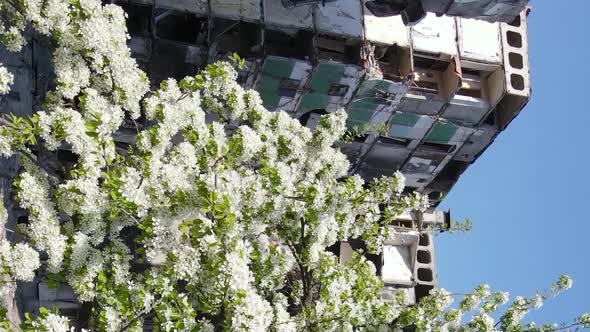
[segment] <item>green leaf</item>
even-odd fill
[[[106,283],[108,279],[107,278],[106,274],[103,272],[99,272],[97,277],[99,281],[100,282],[102,283]]]

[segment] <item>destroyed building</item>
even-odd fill
[[[351,174],[357,173],[367,180],[401,171],[406,177],[407,190],[428,194],[432,208],[439,204],[464,172],[485,151],[526,105],[531,95],[527,37],[527,18],[530,8],[526,7],[516,14],[501,11],[501,1],[486,1],[488,13],[495,13],[501,20],[493,22],[478,19],[429,13],[414,25],[406,26],[402,15],[375,15],[366,5],[366,0],[307,1],[253,0],[113,0],[128,12],[129,45],[141,68],[145,70],[154,86],[168,77],[180,78],[195,74],[207,64],[236,53],[246,60],[246,68],[239,73],[240,83],[259,92],[266,108],[272,111],[283,110],[312,128],[321,114],[346,109],[349,129],[359,133],[352,142],[342,143],[341,149],[351,160]],[[411,303],[418,300],[437,284],[432,236],[421,232],[423,224],[439,225],[448,224],[450,215],[435,211],[423,215],[407,214],[395,223],[396,236],[384,245],[383,254],[373,259],[386,286],[383,296],[392,296],[388,289],[404,289]],[[8,56],[5,50],[0,50],[4,64],[15,74],[14,90],[0,101],[2,113],[29,114],[41,101],[51,76],[48,50],[33,39],[31,45],[18,55]],[[36,289],[23,294],[23,310],[33,310],[39,306],[55,306],[76,311],[78,305],[68,289],[50,290],[41,282]],[[3,161],[0,169],[5,189],[16,172],[14,161]],[[349,258],[351,250],[363,244],[348,241],[336,249],[342,262]],[[133,131],[129,135],[121,134],[122,144],[133,140]],[[468,17],[482,18],[486,12]]]
[[[235,52],[248,61],[239,78],[242,84],[259,92],[266,108],[272,111],[284,110],[312,127],[318,115],[344,108],[348,114],[348,125],[364,131],[365,135],[342,147],[354,165],[352,171],[368,179],[401,171],[407,176],[408,188],[428,194],[434,207],[438,204],[469,165],[474,162],[527,103],[531,93],[529,73],[526,19],[528,8],[523,10],[510,24],[430,14],[413,27],[405,27],[400,16],[376,17],[357,0],[336,1],[287,7],[275,0],[205,1],[151,0],[117,1],[129,14],[130,48],[143,69],[147,72],[153,85],[168,77],[180,78],[195,73],[207,63],[224,58]]]
[[[428,193],[433,206],[437,205],[468,166],[485,150],[526,104],[530,96],[525,9],[512,23],[492,23],[480,20],[430,15],[413,27],[406,27],[399,16],[377,17],[366,11],[359,0],[339,1],[285,8],[279,1],[229,1],[213,0],[209,2],[158,1],[138,1],[119,2],[129,12],[130,48],[154,85],[168,77],[180,78],[197,72],[200,67],[235,52],[247,60],[246,68],[239,77],[242,84],[259,92],[268,110],[284,110],[311,126],[318,115],[344,108],[348,113],[348,125],[365,131],[364,136],[342,147],[354,165],[352,171],[369,179],[400,170],[406,175],[410,189]],[[214,16],[208,16],[208,6]]]

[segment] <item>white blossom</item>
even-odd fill
[[[243,300],[244,305],[239,306],[232,317],[232,331],[257,332],[263,332],[268,330],[268,328],[272,322],[272,308],[270,304],[253,291],[249,291]]]
[[[7,259],[16,279],[31,282],[35,276],[35,272],[40,266],[39,256],[38,252],[25,243],[17,243],[11,250],[11,255]]]
[[[229,284],[231,289],[235,291],[249,289],[250,284],[254,279],[248,266],[250,250],[243,241],[238,241],[235,249],[227,255],[226,262],[226,268],[230,279]]]
[[[34,240],[35,245],[38,249],[47,251],[49,258],[49,270],[53,272],[60,272],[61,266],[66,245],[66,237],[61,234],[59,222],[53,202],[49,200],[49,187],[47,180],[43,179],[41,174],[36,176],[30,173],[26,172],[21,175],[19,187],[20,187],[19,198],[22,206],[31,212],[31,221],[26,230],[28,235]]]
[[[19,26],[11,26],[7,31],[3,32],[3,42],[6,47],[9,51],[15,52],[19,52],[23,47],[26,43],[25,37],[23,35],[23,27]]]
[[[121,319],[117,310],[110,306],[105,307],[105,318],[107,323],[107,327],[106,331],[111,332],[120,331],[121,329],[124,325],[122,320]]]
[[[58,90],[67,98],[72,99],[84,88],[89,85],[91,72],[82,56],[73,52],[74,51],[66,47],[60,47],[56,49],[54,57],[55,62],[54,65],[56,77],[58,84]]]
[[[541,307],[542,307],[544,301],[543,298],[540,294],[536,294],[532,299],[531,306],[532,304],[533,308],[537,309]]]
[[[13,152],[13,150],[11,146],[11,142],[8,137],[1,135],[0,136],[0,155],[4,157],[8,157],[12,156]]]
[[[39,328],[39,330],[50,332],[69,332],[70,330],[68,318],[61,316],[51,313],[50,313],[43,317],[42,319],[38,320],[33,323],[33,327]]]
[[[573,279],[567,275],[561,275],[557,283],[558,288],[562,291],[571,288],[573,284]]]
[[[396,171],[394,175],[394,176],[396,180],[396,185],[395,189],[394,189],[396,193],[400,193],[404,190],[405,186],[405,182],[406,178],[405,177],[400,171]]]
[[[14,81],[14,75],[8,71],[6,67],[2,66],[2,63],[0,63],[0,95],[5,94],[7,94],[10,90],[10,85],[12,85]]]

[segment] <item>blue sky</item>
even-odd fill
[[[442,208],[451,208],[455,219],[470,218],[475,228],[469,233],[437,236],[436,253],[439,285],[455,292],[466,292],[481,283],[488,283],[495,289],[508,291],[513,295],[533,295],[535,290],[547,288],[562,272],[574,277],[574,288],[556,299],[549,301],[537,312],[530,315],[530,319],[538,323],[566,321],[590,309],[590,132],[587,127],[590,122],[590,68],[590,0],[553,1],[549,0],[532,0],[533,10],[529,18],[529,48],[532,74],[533,96],[527,107],[496,140],[493,144],[464,174],[442,204]]]

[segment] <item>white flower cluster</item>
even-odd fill
[[[96,129],[95,130],[98,136],[98,141],[103,144],[112,144],[112,135],[120,128],[123,123],[124,117],[124,113],[120,106],[109,102],[105,97],[100,95],[95,89],[88,88],[84,90],[83,97],[83,107],[84,117],[87,124],[96,124]]]
[[[17,243],[10,250],[11,255],[4,258],[11,270],[15,278],[22,281],[32,281],[35,276],[35,272],[40,266],[39,253],[25,243]]]
[[[473,310],[480,305],[481,301],[490,296],[490,291],[488,285],[481,285],[476,288],[476,291],[471,294],[467,295],[461,302],[460,307],[461,311],[466,312]]]
[[[122,327],[124,326],[124,322],[122,320],[118,311],[114,308],[108,305],[105,309],[105,319],[107,323],[107,326],[106,331],[108,332],[112,332],[121,331]]]
[[[128,38],[124,12],[120,7],[113,5],[102,6],[101,2],[96,0],[84,0],[77,2],[58,0],[25,0],[20,11],[8,6],[14,25],[7,29],[0,24],[0,34],[7,48],[12,51],[19,51],[25,43],[24,33],[26,20],[32,22],[35,29],[42,34],[55,36],[58,44],[53,57],[58,91],[65,98],[72,99],[85,87],[89,86],[91,75],[94,87],[102,94],[112,96],[111,102],[126,108],[135,119],[139,116],[139,102],[148,90],[148,82],[146,76],[131,57],[126,42]]]
[[[22,173],[19,179],[19,199],[22,206],[29,211],[29,223],[25,229],[26,233],[33,241],[36,247],[40,250],[47,251],[49,257],[48,264],[48,268],[50,272],[55,273],[60,272],[66,246],[67,237],[61,234],[60,225],[54,203],[49,198],[49,184],[43,173],[33,173],[29,171]]]
[[[172,252],[176,257],[174,264],[174,270],[180,279],[190,280],[196,275],[198,275],[201,267],[199,263],[200,257],[200,250],[191,246],[185,245],[180,245],[182,246],[173,248]]]
[[[490,332],[497,331],[495,328],[495,320],[489,315],[485,313],[480,313],[473,316],[466,326],[466,332]]]
[[[53,313],[49,313],[42,318],[34,321],[33,320],[32,327],[39,331],[56,332],[70,332],[69,321],[67,317],[60,316]]]
[[[11,144],[11,142],[9,138],[3,135],[0,135],[0,155],[7,158],[13,155],[13,150]]]
[[[149,263],[163,265],[168,257],[173,257],[171,264],[177,277],[199,285],[199,279],[208,276],[203,271],[208,264],[221,264],[230,293],[239,300],[243,294],[261,305],[247,310],[271,310],[286,315],[286,305],[272,304],[258,297],[252,283],[256,280],[267,289],[274,290],[283,286],[285,276],[295,265],[295,258],[285,245],[277,245],[274,241],[282,241],[281,236],[265,233],[275,228],[271,221],[285,218],[284,213],[294,213],[286,221],[285,227],[299,226],[293,222],[313,209],[321,221],[304,229],[310,236],[308,263],[318,262],[326,247],[334,243],[343,234],[360,236],[373,227],[381,212],[377,201],[382,200],[410,208],[400,197],[404,180],[401,175],[379,187],[384,193],[375,195],[363,189],[364,182],[357,177],[352,178],[351,187],[346,189],[335,180],[347,175],[349,165],[345,156],[334,149],[333,144],[345,131],[345,113],[338,112],[324,118],[322,124],[313,132],[285,113],[269,113],[263,109],[255,92],[245,92],[232,81],[236,71],[224,63],[202,76],[202,90],[190,92],[180,87],[195,83],[194,79],[186,79],[179,84],[169,79],[145,102],[147,118],[156,121],[156,126],[139,134],[139,148],[150,156],[145,165],[125,169],[121,178],[120,192],[126,200],[138,207],[137,215],[143,217],[151,209],[158,212],[151,215],[149,225],[152,235],[144,241]],[[249,125],[242,125],[230,136],[220,123],[207,124],[201,106],[221,117],[239,122],[241,118],[249,118]],[[180,209],[171,216],[168,211],[174,193],[188,194],[200,206],[198,214]],[[192,219],[198,220],[194,227],[199,231],[201,250],[195,250],[186,242],[193,232]],[[237,219],[237,223],[224,224],[223,236],[215,231],[224,218]],[[367,195],[356,206],[350,203],[350,195]],[[242,323],[245,317],[241,314],[232,321],[239,326],[250,326],[251,322]],[[222,242],[231,242],[230,248],[225,245],[223,260],[219,261]],[[181,132],[186,141],[174,144],[174,137]],[[357,313],[370,317],[370,305]],[[261,264],[261,272],[252,269],[252,264]],[[217,276],[210,284],[224,284]],[[178,226],[189,227],[178,236]],[[210,209],[217,211],[211,216],[203,215]],[[260,160],[264,160],[264,169],[257,169]],[[302,195],[309,197],[309,205],[303,202]],[[231,106],[225,105],[224,100],[232,100]],[[235,169],[226,169],[232,161]],[[203,276],[189,278],[190,273]],[[294,228],[294,235],[299,235],[299,230]],[[294,326],[287,319],[285,325]],[[364,223],[356,222],[362,216]],[[339,278],[331,287],[337,287]],[[203,295],[212,290],[204,289]],[[356,282],[354,276],[348,282]]]
[[[0,63],[0,95],[5,94],[7,94],[10,90],[10,85],[12,85],[14,80],[14,78],[13,74],[8,71],[6,67],[2,66],[2,63]]]
[[[566,275],[561,275],[558,280],[556,284],[558,292],[559,291],[563,291],[567,290],[571,288],[573,284],[573,280],[570,276]]]
[[[287,297],[280,293],[276,295],[274,303],[274,315],[276,318],[276,323],[275,325],[281,327],[277,330],[284,332],[294,332],[298,331],[298,326],[287,310],[289,305]]]
[[[260,153],[264,145],[259,134],[250,127],[248,126],[241,126],[239,129],[239,133],[241,136],[243,148],[243,158],[246,160],[252,159],[254,157],[259,153]]]
[[[401,194],[403,191],[405,187],[406,178],[405,177],[400,171],[396,171],[394,175],[394,177],[396,180],[396,184],[394,189],[396,193]]]
[[[262,332],[267,331],[273,320],[273,310],[270,304],[254,291],[250,290],[246,294],[241,305],[238,305],[235,312],[232,317],[232,330],[242,332]]]
[[[23,36],[24,26],[22,22],[22,18],[17,15],[14,16],[18,19],[14,22],[17,24],[5,30],[1,24],[0,26],[0,34],[3,43],[8,50],[14,52],[19,52],[23,47],[26,43],[25,37]]]
[[[578,319],[578,320],[582,325],[583,328],[590,328],[590,313],[583,313]]]
[[[352,261],[345,265],[339,264],[333,255],[329,253],[323,253],[320,259],[320,263],[316,272],[319,279],[324,283],[318,299],[312,307],[312,317],[319,322],[319,329],[327,331],[353,331],[356,324],[366,327],[370,330],[377,330],[383,321],[390,322],[398,317],[399,311],[394,305],[380,298],[382,284],[374,277],[375,271],[374,265],[363,257],[355,254]],[[336,315],[344,318],[339,321],[332,322],[330,318]],[[362,290],[366,296],[359,298],[354,294]],[[378,312],[382,317],[377,317]]]
[[[90,78],[91,72],[82,56],[74,52],[69,47],[62,46],[55,50],[54,58],[60,60],[56,60],[54,66],[58,84],[58,91],[60,91],[65,98],[72,99],[80,93],[81,89],[87,86],[90,82]]]
[[[34,281],[35,273],[40,266],[39,253],[26,243],[17,243],[12,245],[2,236],[0,239],[0,266],[2,267],[3,273],[9,273],[11,279],[29,282]],[[1,202],[3,198],[0,194],[0,227],[4,228],[6,224],[8,215],[6,210]]]
[[[41,134],[47,145],[48,149],[55,150],[64,142],[70,144],[74,153],[80,156],[85,169],[89,170],[89,175],[94,175],[96,176],[100,174],[100,168],[105,166],[108,160],[113,157],[114,147],[111,147],[110,153],[106,152],[99,146],[99,142],[95,140],[86,133],[86,122],[83,117],[82,114],[70,108],[64,108],[58,107],[52,113],[43,112],[39,112],[39,124],[42,130]]]
[[[229,279],[229,288],[236,292],[242,290],[248,290],[251,286],[253,279],[252,273],[248,265],[250,260],[249,259],[250,250],[243,241],[239,241],[233,251],[228,254],[226,260],[226,268]]]

